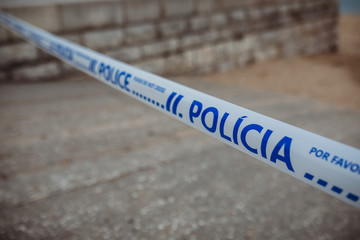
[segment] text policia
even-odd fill
[[[246,149],[255,154],[258,154],[258,149],[250,146],[247,141],[247,135],[250,131],[254,131],[260,133],[264,130],[264,127],[258,124],[250,124],[242,128],[240,135],[239,130],[240,126],[247,117],[248,116],[243,116],[238,118],[233,127],[232,135],[226,135],[224,132],[224,127],[228,118],[231,113],[225,112],[219,122],[219,110],[215,107],[210,107],[203,109],[203,105],[200,101],[194,100],[190,107],[189,114],[190,121],[194,123],[195,119],[200,118],[203,127],[209,132],[214,133],[219,127],[220,136],[224,139],[233,143],[239,146],[239,136],[242,144]],[[277,160],[281,161],[285,163],[289,171],[294,171],[291,163],[290,156],[290,150],[292,138],[285,136],[276,144],[270,156],[270,161],[276,163]],[[267,144],[274,130],[267,129],[261,140],[260,144],[260,148],[261,156],[265,159],[267,159]],[[212,115],[212,120],[210,124],[206,122],[207,115]],[[283,147],[283,155],[280,154],[280,151]]]

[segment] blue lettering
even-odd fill
[[[354,172],[358,171],[359,169],[359,165],[357,164],[352,164],[352,166],[350,168],[351,171]]]
[[[268,141],[270,137],[273,132],[273,131],[268,129],[265,133],[261,143],[261,154],[263,158],[267,159],[266,148]]]
[[[276,163],[276,160],[279,160],[284,162],[289,170],[294,172],[294,170],[291,163],[290,156],[290,149],[292,140],[290,137],[284,136],[275,147],[271,155],[270,160],[275,163]],[[280,155],[279,153],[283,146],[284,146],[284,156]]]
[[[95,73],[95,69],[97,61],[98,60],[92,59],[89,66],[89,71],[93,73]]]
[[[202,114],[201,119],[203,126],[209,131],[213,133],[217,130],[216,129],[218,118],[218,110],[214,107],[209,107],[204,110]],[[209,113],[211,112],[213,113],[213,117],[212,126],[210,127],[206,125],[206,123],[205,119],[207,114]]]
[[[273,130],[267,129],[262,136],[262,134],[264,127],[258,124],[250,124],[246,126],[240,131],[240,127],[244,120],[248,116],[243,116],[237,119],[233,127],[232,139],[230,135],[226,135],[225,130],[226,127],[231,127],[226,125],[229,117],[231,113],[225,112],[219,121],[219,110],[215,107],[203,108],[203,103],[194,99],[190,106],[189,113],[189,119],[191,123],[194,123],[194,119],[201,117],[201,122],[204,128],[214,134],[219,126],[219,133],[220,137],[230,142],[234,141],[234,144],[239,145],[239,138],[240,138],[242,145],[249,151],[254,154],[259,154],[259,150],[263,159],[268,159],[267,153],[268,144],[273,133]],[[274,162],[281,161],[286,164],[288,170],[294,172],[293,166],[292,166],[290,153],[292,138],[285,136],[279,141],[271,152],[270,161]],[[247,142],[247,136],[250,131],[255,131],[260,135],[253,138],[255,146],[250,146],[249,142]],[[309,153],[320,154],[316,148],[312,148]],[[354,171],[358,171],[358,169],[354,167]],[[323,155],[326,160],[328,156]],[[228,124],[233,122],[228,121]],[[258,147],[256,141],[258,142]]]
[[[343,159],[342,158],[336,162],[335,165],[340,165],[342,168],[343,163]]]
[[[318,150],[314,147],[313,146],[309,153],[310,154],[317,151]]]
[[[105,64],[103,63],[101,63],[99,67],[99,68],[98,72],[100,76],[104,73],[105,69]]]
[[[249,131],[254,130],[260,133],[262,132],[263,127],[257,124],[251,124],[245,127],[244,128],[241,133],[241,139],[242,143],[246,149],[247,149],[251,152],[256,154],[258,153],[257,149],[250,147],[246,141],[246,136]]]
[[[194,116],[195,118],[199,117],[202,109],[202,105],[203,106],[201,102],[194,100],[190,107],[189,113],[189,117],[191,122],[194,123],[193,118]],[[197,108],[196,113],[194,110],[196,106]]]
[[[233,132],[233,139],[234,143],[238,145],[239,144],[238,141],[238,131],[241,124],[244,119],[248,117],[246,116],[244,116],[240,118],[239,117],[235,124]]]
[[[126,74],[125,72],[120,72],[118,69],[115,74],[115,79],[117,84],[120,88],[124,89],[125,86],[121,84],[121,80],[120,82],[121,76],[122,76]]]
[[[351,162],[347,162],[349,161],[345,160],[344,167],[346,169],[350,166],[354,164]]]
[[[326,159],[324,160],[328,161],[328,157],[331,155],[329,153],[325,152],[322,158],[322,159]]]
[[[320,157],[325,153],[321,150],[318,150],[315,154],[316,157]]]
[[[231,138],[230,137],[225,135],[224,130],[226,120],[229,115],[229,113],[225,112],[225,113],[222,118],[220,122],[220,133],[221,137],[231,142]]]
[[[129,84],[130,83],[128,79],[132,77],[132,75],[131,74],[127,74],[124,81],[124,86],[126,91],[130,92],[130,89],[127,87]]]
[[[50,51],[51,51],[55,54],[70,61],[72,61],[73,57],[73,52],[71,48],[64,46],[59,43],[52,41],[50,47]],[[42,36],[34,35],[34,40],[36,40],[38,45],[41,45]]]
[[[113,68],[109,65],[107,65],[105,69],[105,73],[104,73],[106,81],[111,81],[109,82],[113,83],[112,79],[112,75],[114,70],[114,68]]]

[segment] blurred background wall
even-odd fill
[[[196,74],[227,70],[253,63],[278,58],[314,54],[337,50],[337,36],[338,4],[337,0],[220,0],[107,0],[103,1],[85,0],[70,1],[66,0],[36,1],[0,1],[1,9],[50,32],[120,60],[161,75]],[[77,71],[20,39],[0,26],[0,81],[33,81],[45,79],[56,79],[62,76],[77,73]]]

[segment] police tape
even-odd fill
[[[38,47],[104,83],[152,107],[233,147],[331,195],[355,206],[360,208],[360,150],[334,141],[276,120],[238,106],[136,68],[56,36],[0,11],[0,22],[6,27]]]

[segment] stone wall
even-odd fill
[[[276,58],[303,55],[308,55],[336,50],[337,42],[337,19],[338,11],[337,0],[165,0],[126,0],[108,1],[81,1],[74,3],[55,1],[55,3],[31,6],[1,7],[7,12],[60,36],[146,70],[162,75],[195,74],[226,70],[252,63]],[[76,73],[77,71],[22,40],[0,26],[0,81],[33,81],[43,79],[53,79],[68,74]]]

